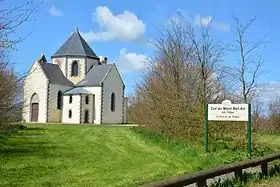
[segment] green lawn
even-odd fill
[[[236,161],[246,159],[246,149],[242,150],[237,150],[233,148],[225,148],[218,151],[206,154],[203,151],[203,146],[202,142],[195,143],[193,142],[171,141],[161,136],[157,136],[150,133],[146,133],[136,128],[120,127],[113,127],[77,125],[34,125],[28,125],[29,128],[14,134],[10,137],[4,135],[0,136],[0,186],[29,186],[106,186],[138,186],[144,183],[177,175]],[[274,136],[280,140],[276,135],[267,135],[265,139],[259,138],[264,144],[270,142],[266,140]],[[275,143],[274,150],[280,148]]]

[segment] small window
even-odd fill
[[[72,103],[72,95],[70,95],[69,98],[69,103]]]
[[[57,94],[57,109],[60,110],[61,110],[62,106],[62,93],[60,90]]]
[[[71,118],[72,118],[72,110],[69,110],[68,117]]]
[[[85,99],[85,104],[89,104],[89,96],[86,96]]]
[[[112,93],[111,96],[111,111],[114,112],[115,110],[115,93]]]

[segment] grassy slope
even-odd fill
[[[279,150],[280,142],[280,134],[278,133],[273,133],[275,134],[269,133],[265,133],[267,134],[263,134],[259,135],[259,142],[263,143],[264,144],[269,144],[271,148]],[[268,179],[255,181],[249,182],[250,183],[246,186],[253,187],[279,187],[280,185],[280,176],[278,175],[275,177],[273,177]],[[277,163],[279,166],[279,161]]]
[[[175,141],[170,141],[160,136],[155,136],[149,133],[144,133],[138,130],[121,127],[100,127],[69,125],[29,125],[29,129],[20,132],[7,139],[4,137],[0,138],[0,186],[43,186],[41,185],[53,186],[137,186],[146,182],[161,179],[180,174],[214,166],[239,160],[246,158],[246,150],[222,149],[216,153],[204,154],[202,144],[186,143]]]
[[[280,176],[276,176],[278,177],[275,177],[268,179],[255,182],[253,182],[249,184],[248,183],[248,187],[279,187],[280,185]]]

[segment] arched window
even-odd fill
[[[78,62],[77,61],[73,61],[72,63],[71,72],[71,76],[78,76]]]
[[[111,111],[114,112],[115,110],[115,93],[112,93],[111,96]]]
[[[69,103],[72,103],[72,95],[70,95],[69,98]]]
[[[69,110],[68,114],[68,118],[72,118],[72,110]]]
[[[89,102],[89,96],[87,94],[85,97],[85,104],[88,104]]]
[[[57,96],[57,109],[61,110],[60,109],[62,108],[62,92],[60,91],[58,91]]]

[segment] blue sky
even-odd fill
[[[167,0],[163,1],[155,0],[151,1],[145,0],[138,1],[118,0],[89,0],[77,1],[55,0],[45,0],[35,15],[36,20],[24,24],[17,30],[16,35],[21,36],[29,35],[26,40],[17,46],[17,51],[12,52],[11,57],[15,65],[15,69],[20,72],[26,72],[43,51],[48,59],[66,40],[77,26],[82,34],[89,43],[98,56],[107,56],[110,63],[115,62],[122,72],[123,78],[126,85],[126,93],[131,93],[133,90],[133,85],[139,81],[141,72],[143,72],[143,67],[141,61],[152,54],[152,49],[143,40],[156,37],[156,29],[161,28],[168,17],[174,15],[179,10],[185,14],[194,25],[197,18],[205,18],[214,17],[215,25],[212,27],[215,38],[229,43],[233,41],[232,27],[233,23],[232,15],[234,14],[245,21],[251,19],[254,15],[258,15],[256,24],[248,35],[248,39],[254,41],[265,37],[267,41],[267,45],[265,53],[265,60],[264,70],[268,73],[260,79],[260,81],[269,83],[269,92],[265,96],[267,99],[276,94],[280,94],[280,77],[278,72],[280,69],[280,63],[278,63],[280,58],[280,26],[278,22],[280,14],[280,1],[274,0],[267,1],[239,0],[232,1],[228,0],[192,0]],[[10,1],[6,0],[5,5],[10,6],[22,3],[22,0],[16,0]],[[234,63],[236,57],[232,54],[225,58],[228,64]]]

